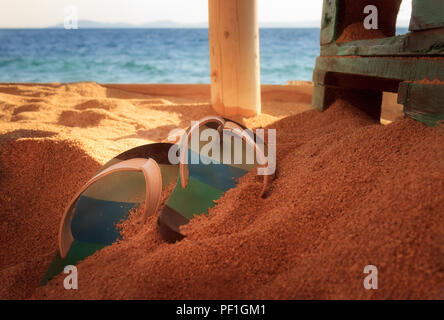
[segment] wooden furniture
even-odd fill
[[[398,93],[398,103],[403,104],[406,115],[429,125],[433,125],[444,117],[444,0],[413,0],[412,14],[408,34],[395,36],[396,20],[401,0],[324,0],[320,41],[321,43],[320,55],[317,59],[313,77],[314,86],[312,106],[324,111],[337,98],[354,101],[354,105],[379,120],[381,112],[382,92],[386,91]],[[363,25],[365,15],[364,8],[368,5],[375,5],[378,9],[378,30],[366,30]]]

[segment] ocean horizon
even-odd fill
[[[100,83],[210,83],[209,70],[208,28],[206,28],[104,29],[96,28],[71,30],[49,28],[45,29],[0,29],[0,82],[32,82],[36,83],[93,81]],[[284,84],[291,80],[311,80],[316,58],[320,51],[319,42],[320,28],[260,28],[260,39],[261,84]]]

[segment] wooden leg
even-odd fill
[[[344,88],[320,84],[315,83],[313,91],[312,105],[313,107],[322,111],[326,110],[335,100],[340,99],[347,101],[373,118],[378,121],[380,121],[382,100],[382,91],[368,90],[354,89]]]
[[[444,83],[438,81],[436,82],[423,83],[413,82],[403,82],[399,85],[398,96],[398,103],[404,105],[404,112],[407,116],[423,123],[429,126],[435,126],[438,121],[444,120]]]

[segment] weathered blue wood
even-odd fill
[[[431,83],[427,84],[423,83],[405,82],[400,84],[398,94],[398,103],[403,104],[406,115],[433,127],[439,121],[444,120],[444,84],[435,84]]]
[[[413,31],[422,30],[426,30],[435,28],[444,27],[444,0],[413,0],[412,5],[412,16],[410,21],[409,30]]]
[[[444,58],[437,58],[433,59],[420,57],[416,58],[378,57],[325,57],[321,56],[317,58],[315,70],[343,73],[402,80],[410,80],[439,79],[444,82]]]
[[[328,45],[321,46],[321,55],[326,56],[352,56],[415,56],[444,56],[444,28],[435,29],[417,32],[413,32],[403,35],[379,39],[353,41],[345,43],[338,44],[334,42]]]
[[[324,0],[323,5],[323,9],[322,13],[321,30],[320,40],[321,44],[327,44],[331,43],[335,41],[337,37],[336,32],[337,34],[337,15],[339,4],[339,0]]]
[[[340,44],[336,43],[341,28],[339,19],[343,13],[345,0],[324,0],[321,31],[321,54],[316,61],[316,65],[313,75],[314,89],[312,106],[324,111],[329,106],[338,92],[346,99],[362,98],[361,108],[371,115],[376,117],[380,110],[379,99],[382,91],[399,92],[400,103],[404,104],[406,115],[428,124],[432,124],[443,117],[443,95],[442,86],[425,86],[411,83],[424,79],[444,81],[444,0],[413,0],[413,11],[410,26],[411,32],[404,35],[371,40],[358,40]],[[356,7],[360,7],[365,1],[360,1]],[[368,94],[369,103],[365,101]],[[354,10],[352,5],[348,10]]]

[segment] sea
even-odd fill
[[[66,82],[93,81],[101,83],[209,83],[209,54],[207,29],[181,29],[78,29],[74,30],[56,29],[0,29],[0,82]],[[284,29],[271,28],[260,30],[261,84],[284,84],[290,80],[311,80],[316,58],[319,54],[319,40],[320,30],[316,28],[299,28]]]

